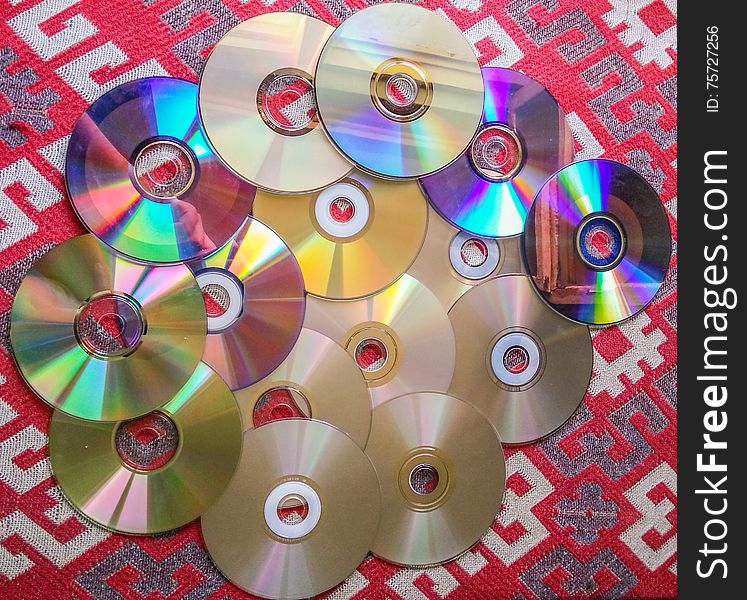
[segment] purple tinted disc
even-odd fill
[[[420,183],[433,206],[449,221],[459,228],[482,236],[505,237],[522,233],[527,212],[536,194],[549,176],[573,159],[573,139],[563,111],[553,97],[540,83],[521,73],[502,68],[486,67],[481,70],[486,88],[482,124],[468,149],[451,165],[432,175],[421,178]]]

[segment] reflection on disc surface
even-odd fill
[[[164,404],[182,387],[199,363],[205,344],[206,325],[205,306],[194,278],[185,265],[148,266],[131,262],[114,254],[91,235],[83,235],[62,243],[40,259],[24,279],[16,295],[11,312],[11,342],[15,359],[25,379],[42,399],[62,411],[81,418],[108,421],[127,419],[146,413]]]
[[[200,113],[209,139],[226,163],[241,176],[264,188],[281,192],[303,192],[324,187],[343,177],[353,167],[327,139],[318,121],[313,77],[320,51],[334,28],[318,19],[306,15],[280,12],[256,16],[234,27],[219,41],[209,56],[201,78],[199,95]]]
[[[427,203],[416,182],[383,181],[360,171],[353,171],[349,176],[319,192],[296,196],[258,192],[253,215],[273,228],[291,248],[301,267],[307,289],[311,294],[332,299],[354,299],[374,293],[388,286],[410,266],[420,249],[427,226]]]
[[[226,487],[236,467],[241,451],[241,417],[233,395],[220,378],[206,365],[200,364],[186,383],[165,406],[155,412],[130,422],[103,423],[78,419],[56,410],[50,425],[50,459],[53,472],[65,496],[78,510],[104,527],[127,533],[146,534],[170,530],[194,520],[212,504]],[[159,461],[159,452],[166,460]]]
[[[234,390],[250,385],[267,375],[280,364],[294,345],[302,326],[305,310],[304,280],[299,265],[282,239],[267,226],[249,217],[239,231],[221,249],[202,260],[189,263],[205,298],[208,314],[208,333],[203,360],[216,370]]]
[[[365,381],[356,363],[339,344],[323,334],[304,327],[295,346],[283,363],[269,375],[255,384],[236,393],[237,400],[241,408],[245,428],[257,427],[268,420],[282,419],[285,414],[304,416],[332,424],[350,436],[363,449],[369,436],[371,417],[371,401]],[[264,403],[271,403],[269,415],[264,409]]]
[[[328,590],[342,581],[357,567],[367,554],[379,523],[380,498],[376,474],[367,456],[348,436],[332,426],[313,420],[292,419],[273,422],[244,432],[244,447],[236,474],[223,495],[201,519],[203,535],[208,550],[216,565],[227,578],[246,591],[267,598],[306,598]]]
[[[610,160],[586,160],[569,165],[550,178],[539,193],[528,215],[524,249],[529,271],[538,290],[551,307],[568,318],[588,324],[604,325],[620,321],[638,313],[651,301],[663,282],[671,258],[671,233],[665,209],[655,191],[638,173],[626,166]]]
[[[527,212],[536,194],[550,175],[571,161],[573,156],[573,139],[563,111],[549,92],[535,80],[519,72],[497,67],[487,67],[482,70],[485,86],[485,102],[482,124],[470,146],[453,164],[439,172],[422,179],[421,184],[430,201],[441,214],[459,228],[484,236],[499,237],[518,235],[523,232]]]
[[[470,43],[456,27],[438,14],[418,6],[396,3],[372,6],[359,11],[348,18],[332,33],[320,56],[316,77],[317,98],[322,122],[330,137],[342,152],[365,170],[393,178],[413,178],[435,171],[450,163],[466,148],[480,121],[483,99],[483,83],[478,62]]]
[[[440,563],[452,559],[473,545],[491,525],[500,507],[505,487],[505,463],[499,438],[490,423],[473,407],[458,399],[444,394],[418,393],[399,397],[382,404],[374,410],[371,435],[366,450],[378,474],[382,498],[382,519],[371,550],[378,556],[399,565],[423,566]]]
[[[154,77],[125,83],[104,94],[81,116],[73,131],[66,156],[66,182],[74,208],[86,227],[101,240],[119,252],[138,259],[155,262],[176,262],[206,255],[220,246],[236,231],[251,210],[256,188],[232,174],[220,161],[207,142],[197,115],[197,85],[176,78]]]
[[[553,432],[571,416],[583,399],[590,380],[593,354],[588,327],[570,322],[547,307],[536,293],[528,277],[521,275],[505,275],[478,285],[461,297],[449,313],[456,339],[457,357],[450,393],[471,403],[490,419],[504,443],[518,444],[532,441]]]
[[[459,230],[442,218],[433,208],[429,207],[428,227],[423,245],[415,261],[407,272],[420,281],[436,295],[447,312],[461,296],[474,286],[486,280],[500,275],[526,272],[522,257],[521,242],[519,236],[498,239],[488,238]]]
[[[423,389],[445,391],[451,379],[455,360],[454,336],[447,314],[437,298],[431,291],[410,275],[405,274],[387,289],[367,298],[347,302],[325,300],[309,297],[305,326],[321,332],[335,340],[354,358],[367,381],[374,406],[396,396]]]

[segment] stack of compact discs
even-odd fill
[[[154,535],[200,518],[205,545],[219,571],[244,591],[266,598],[307,598],[341,583],[370,553],[393,564],[416,567],[445,563],[471,548],[490,527],[502,503],[507,476],[502,444],[529,444],[560,429],[584,400],[594,365],[590,326],[604,326],[632,317],[646,307],[664,280],[671,253],[669,222],[655,190],[630,168],[610,160],[573,161],[572,135],[561,106],[537,80],[507,68],[481,67],[469,40],[441,15],[411,4],[385,3],[359,10],[335,28],[308,15],[269,12],[232,28],[213,48],[198,84],[163,76],[136,80],[111,89],[86,109],[72,132],[64,173],[72,206],[89,233],[64,242],[37,261],[20,285],[11,310],[10,335],[15,362],[31,389],[52,407],[49,459],[62,493],[83,516],[120,533]]]

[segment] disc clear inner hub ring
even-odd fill
[[[432,100],[433,86],[425,70],[417,63],[399,58],[392,58],[381,63],[373,72],[371,82],[371,96],[374,106],[386,117],[392,120],[403,122],[412,121],[422,116],[429,108]]]
[[[186,145],[181,142],[157,139],[147,143],[136,153],[132,166],[131,178],[136,188],[149,198],[156,200],[168,200],[184,195],[192,185],[195,179],[196,172],[195,161],[191,152]]]
[[[256,103],[259,114],[265,124],[275,132],[288,136],[297,136],[306,134],[315,128],[318,122],[316,99],[311,75],[299,69],[293,68],[285,68],[276,70],[268,74],[260,84],[257,92]]]
[[[524,152],[522,143],[515,131],[506,125],[498,124],[491,124],[482,126],[472,143],[470,149],[470,159],[477,172],[485,179],[498,182],[506,181],[514,177],[520,169],[523,163]]]
[[[79,309],[74,322],[74,330],[79,344],[89,353],[100,358],[111,358],[128,355],[137,348],[145,332],[145,323],[139,303],[127,295],[116,293],[102,293],[94,296]]]

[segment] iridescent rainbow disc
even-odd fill
[[[76,417],[101,421],[113,421],[133,418],[151,411],[168,402],[190,377],[199,363],[205,346],[206,327],[205,306],[195,279],[185,265],[149,266],[132,262],[116,255],[89,234],[66,241],[41,258],[22,281],[12,306],[10,334],[13,353],[22,375],[38,395],[53,407]]]
[[[72,133],[66,159],[66,182],[73,206],[84,225],[102,241],[121,253],[137,259],[160,263],[181,261],[206,255],[222,245],[240,226],[251,210],[256,188],[233,174],[222,164],[210,147],[198,118],[197,103],[197,85],[175,78],[155,77],[125,83],[104,94],[81,116]]]
[[[477,58],[469,41],[460,30],[439,14],[422,7],[400,3],[387,3],[364,8],[343,21],[332,34],[321,53],[317,67],[315,85],[320,118],[331,139],[344,154],[364,170],[389,178],[415,178],[442,168],[456,159],[469,143],[479,124],[483,100],[483,83]]]
[[[206,303],[208,334],[203,360],[217,371],[234,391],[246,387],[270,374],[286,357],[297,340],[303,323],[305,308],[304,280],[298,263],[286,244],[272,229],[252,218],[248,218],[242,227],[222,248],[204,259],[188,263],[196,277]]]
[[[656,192],[641,176],[629,167],[610,160],[586,160],[569,165],[551,177],[540,191],[527,216],[524,246],[528,269],[539,292],[552,308],[570,319],[589,324],[604,325],[620,321],[636,314],[650,302],[662,284],[670,261],[671,249],[671,234],[666,212]]]
[[[482,69],[485,86],[484,112],[481,126],[469,147],[455,162],[444,169],[420,180],[421,186],[432,204],[443,216],[457,227],[482,236],[501,237],[522,234],[527,212],[537,192],[550,175],[573,159],[573,139],[563,111],[549,92],[538,82],[524,74],[504,68],[488,67]]]

